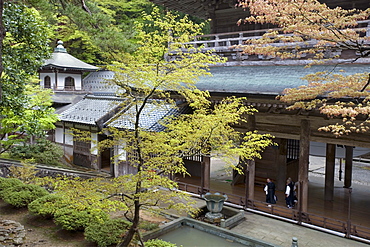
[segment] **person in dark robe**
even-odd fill
[[[290,179],[292,178],[288,178],[286,184],[286,189],[285,193],[286,199],[286,204],[288,208],[293,208],[295,203],[294,200],[294,182]]]
[[[271,206],[271,204],[276,204],[275,188],[275,184],[272,182],[270,178],[267,178],[267,183],[264,189],[264,190],[266,193],[266,203],[270,204],[267,206]]]

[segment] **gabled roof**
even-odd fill
[[[172,116],[177,116],[183,113],[186,113],[190,111],[190,108],[186,105],[181,106],[177,106],[172,104],[165,104],[159,101],[151,101],[153,102],[147,103],[141,115],[139,123],[139,127],[145,130],[150,131],[162,131],[166,128],[160,123],[167,117]],[[119,117],[114,117],[107,121],[104,125],[123,129],[127,129],[131,130],[134,129],[134,125],[136,110],[134,104],[128,109],[119,113]]]
[[[71,70],[88,71],[95,71],[99,69],[98,67],[88,64],[82,61],[67,53],[66,49],[62,46],[63,42],[62,41],[58,41],[58,45],[54,50],[50,59],[47,59],[42,66],[43,69],[48,68],[67,69]]]
[[[80,123],[90,125],[96,125],[96,121],[100,119],[104,116],[112,111],[119,106],[120,102],[121,104],[123,100],[116,97],[105,97],[89,95],[85,97],[85,98],[73,105],[65,111],[61,112],[59,117],[61,121]]]
[[[303,85],[307,85],[307,82],[301,79],[303,76],[320,71],[326,71],[334,73],[341,73],[345,75],[368,72],[370,65],[355,64],[357,65],[340,65],[336,66],[332,65],[327,65],[313,66],[309,68],[305,68],[304,66],[237,66],[211,67],[210,70],[212,76],[203,77],[196,83],[196,87],[201,90],[207,90],[210,92],[233,93],[237,93],[277,95],[281,94],[285,88],[294,88]]]

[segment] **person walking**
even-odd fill
[[[294,182],[290,179],[292,178],[288,178],[286,182],[285,198],[287,207],[289,208],[293,208],[294,204]]]
[[[268,206],[271,207],[271,204],[276,204],[275,187],[275,185],[270,178],[267,178],[267,183],[264,188],[264,190],[266,194],[266,203],[268,203]]]

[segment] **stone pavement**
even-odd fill
[[[253,213],[246,212],[246,220],[232,229],[231,230],[241,234],[264,240],[264,241],[286,247],[291,247],[292,239],[295,236],[298,240],[298,246],[301,247],[364,247],[369,245],[367,244],[348,239],[338,236],[294,224]]]
[[[369,246],[369,244],[349,239],[329,233],[307,227],[302,226],[267,216],[252,212],[247,211],[245,214],[245,220],[230,230],[240,234],[252,237],[270,243],[284,247],[291,247],[292,243],[292,238],[295,237],[298,239],[298,247],[362,247]],[[200,207],[205,206],[205,201],[202,199],[195,199],[197,203],[195,207]]]
[[[267,215],[262,215],[258,213],[254,213],[247,211],[245,215],[246,216],[246,220],[230,230],[244,235],[263,240],[267,242],[285,247],[291,247],[293,237],[298,238],[298,247],[361,247],[370,246],[370,241],[369,244],[349,239],[329,233],[280,220]],[[357,184],[365,185],[370,185],[370,163],[354,162],[353,177],[355,178],[352,183]],[[324,158],[310,156],[310,176],[319,177],[324,177],[325,169],[325,162]],[[223,164],[217,160],[215,160],[211,169],[211,177],[216,180],[218,179],[225,180],[228,176],[223,168]],[[204,200],[196,199],[198,208],[205,205]],[[339,173],[339,165],[337,159],[336,170],[336,180]]]

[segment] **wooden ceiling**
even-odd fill
[[[211,18],[215,11],[222,10],[231,9],[235,9],[235,5],[237,4],[238,0],[149,0],[156,4],[161,5],[167,8],[172,10],[176,10],[187,14],[199,17],[204,19]],[[349,9],[355,8],[362,9],[370,8],[370,0],[320,0],[320,2],[325,3],[332,8],[337,6],[341,6],[342,8]]]

